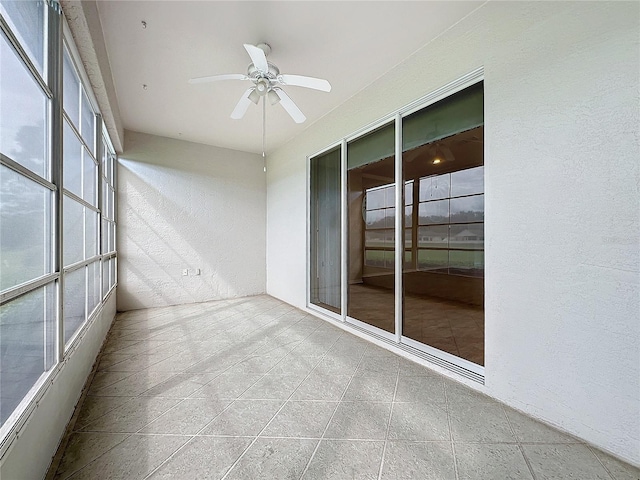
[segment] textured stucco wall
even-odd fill
[[[639,11],[637,2],[489,2],[267,158],[267,293],[303,308],[306,302],[306,156],[481,66],[485,73],[486,386],[471,385],[506,403],[583,438],[635,464],[640,464],[639,173]]]
[[[118,310],[124,310],[189,303],[265,293],[265,203],[266,187],[261,156],[156,136],[126,131],[124,153],[120,156],[118,166],[118,237],[119,269]],[[189,269],[189,276],[182,276],[182,269]],[[200,269],[201,275],[194,275],[194,269]]]

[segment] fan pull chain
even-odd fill
[[[266,172],[266,156],[265,152],[266,136],[266,95],[262,97],[263,102],[263,122],[262,143],[262,147],[263,167],[263,171]]]

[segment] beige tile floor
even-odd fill
[[[266,295],[218,302],[119,313],[110,332],[97,369],[67,439],[48,476],[57,479],[296,479],[491,479],[638,479],[640,472],[574,438],[554,430],[465,387]]]

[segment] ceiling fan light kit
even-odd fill
[[[280,86],[297,86],[327,92],[331,91],[331,85],[327,80],[306,76],[281,74],[277,66],[268,62],[266,57],[271,51],[271,47],[265,42],[257,45],[243,44],[252,61],[247,68],[247,74],[224,74],[189,79],[189,84],[195,84],[229,80],[250,80],[254,85],[245,91],[231,114],[232,119],[242,119],[251,103],[258,104],[261,97],[268,97],[270,105],[280,104],[296,123],[303,123],[307,119],[302,112],[288,95]]]

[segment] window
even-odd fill
[[[394,253],[395,247],[395,184],[390,184],[366,189],[364,200],[365,226],[365,248],[364,265],[389,269],[395,269]]]
[[[443,273],[476,276],[484,276],[484,263],[483,259],[484,243],[484,190],[483,179],[484,167],[480,166],[450,173],[420,178],[419,184],[418,223],[418,256],[417,269]]]
[[[98,163],[95,155],[96,115],[91,105],[77,69],[66,46],[63,55],[63,87],[64,95],[63,116],[64,120],[63,135],[63,240],[64,286],[65,297],[64,306],[64,336],[65,344],[69,344],[75,334],[90,316],[97,306],[96,298],[101,298],[96,292],[101,283],[99,251],[99,234],[100,212],[98,205]]]
[[[101,236],[102,268],[102,296],[106,297],[116,282],[116,222],[115,205],[116,191],[115,182],[116,156],[106,134],[102,139],[102,156],[101,163],[102,167],[101,186],[102,191],[101,202],[102,221]]]
[[[2,74],[0,89],[0,426],[4,425],[23,400],[57,362],[56,351],[57,292],[58,278],[54,271],[53,210],[57,189],[52,182],[52,162],[48,132],[51,126],[49,116],[52,94],[44,75],[47,58],[44,34],[49,10],[43,2],[0,2],[0,14],[10,28],[2,28],[0,32],[0,70]]]
[[[0,70],[2,74],[0,85],[0,435],[5,436],[15,427],[17,418],[33,401],[38,392],[47,388],[57,366],[69,352],[68,348],[80,339],[79,332],[93,320],[116,281],[115,210],[115,153],[95,106],[82,69],[75,57],[72,40],[64,38],[64,51],[58,51],[62,38],[53,38],[54,32],[62,32],[62,17],[56,1],[0,1]],[[48,71],[62,73],[63,83],[60,87],[47,80]],[[55,227],[62,219],[61,237]],[[60,108],[57,98],[64,98]],[[56,155],[61,147],[63,157]],[[58,341],[60,331],[63,343]]]

